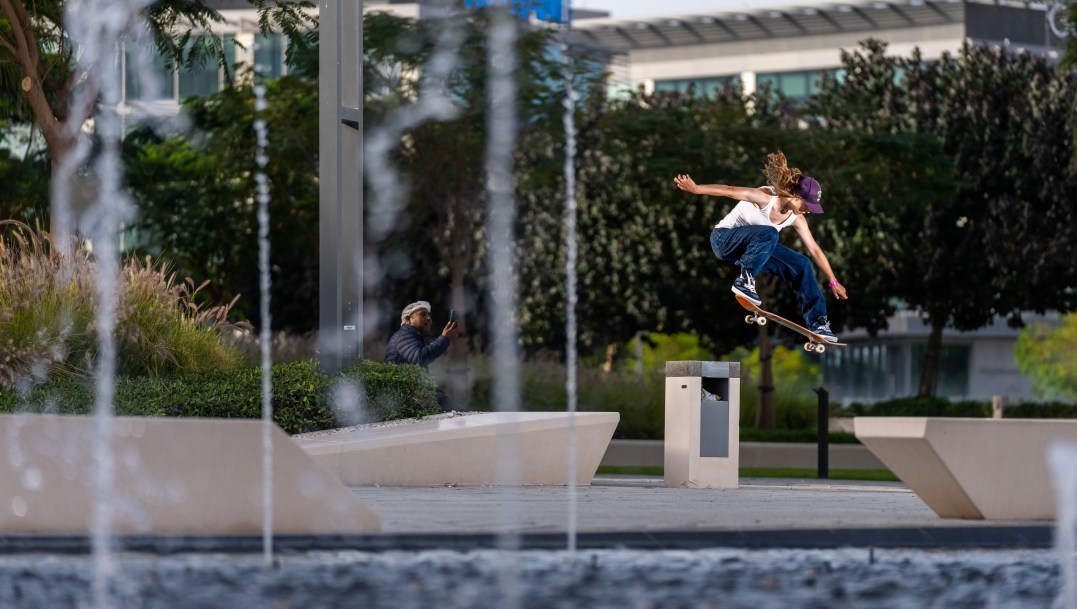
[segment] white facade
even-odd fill
[[[1059,58],[1065,42],[1053,33],[1049,16],[1050,5],[1023,2],[964,0],[856,0],[842,3],[827,2],[743,11],[669,16],[639,20],[589,19],[575,21],[573,28],[577,41],[613,53],[608,65],[615,79],[634,89],[642,86],[647,92],[663,88],[663,84],[693,81],[705,86],[710,80],[736,78],[745,93],[753,92],[758,81],[771,80],[782,90],[781,75],[795,75],[789,95],[800,98],[810,92],[820,72],[840,69],[842,51],[856,50],[867,37],[887,41],[889,54],[909,56],[916,47],[927,61],[958,51],[966,39],[975,44],[1003,45]]]
[[[573,14],[572,39],[605,55],[615,83],[632,88],[682,90],[692,81],[701,89],[733,79],[747,94],[767,80],[792,98],[803,97],[813,91],[821,72],[841,69],[841,52],[855,49],[868,37],[887,41],[890,54],[907,56],[917,47],[927,61],[958,51],[966,39],[975,44],[1003,45],[1059,58],[1066,42],[1057,35],[1055,0],[1045,3],[1004,0],[853,0],[846,2],[810,2],[803,5],[685,15],[676,14],[637,20],[606,18],[600,12],[581,10]],[[213,36],[221,37],[234,58],[228,63],[252,64],[255,60],[253,47],[257,37],[265,46],[257,60],[271,66],[273,76],[288,71],[283,59],[286,41],[278,35],[263,40],[258,34],[257,13],[246,0],[210,0],[209,6],[220,11],[226,22],[214,26]],[[212,66],[191,74],[178,70],[167,73],[159,66],[163,89],[149,100],[138,91],[125,95],[125,101],[177,105],[183,97],[217,91],[224,83],[224,72]],[[430,3],[393,0],[364,0],[364,12],[381,11],[418,19],[431,10]],[[122,61],[130,61],[131,53],[125,53]]]

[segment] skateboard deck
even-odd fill
[[[844,343],[831,342],[802,326],[775,314],[762,309],[739,294],[735,294],[735,298],[740,305],[752,314],[745,316],[745,322],[749,324],[755,323],[761,326],[766,324],[768,319],[800,334],[809,340],[803,346],[806,351],[819,353],[823,353],[828,345],[840,347],[848,346]]]

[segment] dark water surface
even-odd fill
[[[1061,586],[1055,551],[920,551],[850,549],[846,550],[723,550],[677,551],[589,550],[575,553],[539,551],[312,552],[279,556],[274,569],[263,568],[260,556],[199,554],[165,556],[117,554],[112,606],[116,608],[189,609],[226,608],[314,609],[350,607],[374,609],[450,608],[608,608],[612,609],[721,608],[761,609],[794,607],[827,608],[1050,608]],[[0,557],[0,607],[56,609],[91,607],[92,560],[91,556],[21,555]]]

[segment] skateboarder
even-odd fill
[[[830,329],[824,298],[816,279],[811,260],[815,261],[827,278],[827,285],[837,299],[847,299],[846,289],[837,280],[824,253],[811,234],[804,214],[822,214],[821,187],[815,179],[802,174],[799,169],[788,167],[784,154],[779,151],[768,156],[764,172],[768,185],[757,188],[728,186],[719,184],[699,185],[687,174],[677,175],[674,181],[677,187],[690,193],[733,198],[739,202],[714,228],[710,237],[711,248],[719,259],[737,264],[742,269],[731,289],[759,307],[762,301],[755,290],[755,276],[765,272],[775,274],[794,286],[807,328],[832,342],[837,342],[837,337]],[[811,259],[778,243],[779,230],[792,225]]]

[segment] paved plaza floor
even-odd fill
[[[693,549],[708,548],[815,548],[1040,549],[1053,547],[1053,523],[1041,521],[1016,522],[940,518],[901,482],[883,482],[742,478],[737,490],[667,488],[660,477],[600,475],[589,485],[571,489],[561,486],[355,486],[350,488],[381,520],[382,530],[374,534],[346,535],[275,535],[274,548],[285,553],[325,550],[406,550],[516,547],[523,549],[564,549],[570,538],[581,548]],[[118,538],[117,547],[131,551],[157,553],[206,552],[260,552],[262,536],[179,536],[131,535]],[[88,536],[11,536],[0,536],[0,554],[45,553],[88,553],[91,547]]]
[[[913,493],[901,483],[744,478],[739,489],[709,489],[667,488],[659,477],[598,476],[591,485],[576,487],[578,530],[582,532],[814,528],[911,525],[928,526],[974,524],[980,522],[939,518]],[[351,489],[381,517],[384,533],[448,532],[489,533],[511,527],[530,533],[565,531],[569,505],[569,488],[560,486],[532,486],[514,487],[480,486],[374,487],[362,486]]]
[[[1051,522],[1005,522],[940,518],[901,482],[878,482],[742,478],[738,490],[667,488],[660,477],[599,476],[590,485],[575,488],[575,518],[577,534],[599,546],[634,545],[681,546],[686,545],[735,545],[746,546],[799,545],[807,547],[828,547],[865,545],[935,547],[1045,547],[1052,539]],[[362,487],[351,489],[382,518],[383,536],[424,540],[431,545],[445,544],[455,537],[473,540],[513,530],[549,542],[568,531],[570,519],[570,490],[566,487],[499,487],[490,486]]]

